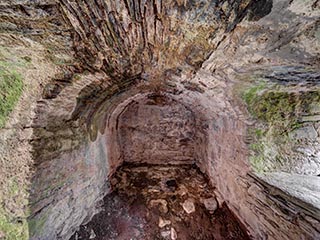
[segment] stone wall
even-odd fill
[[[40,240],[45,239],[68,239],[74,232],[80,224],[90,220],[93,215],[99,211],[99,202],[110,190],[108,177],[112,169],[109,165],[108,138],[103,134],[97,133],[91,141],[87,126],[80,119],[75,121],[71,120],[77,111],[77,104],[80,104],[78,99],[92,89],[91,87],[93,82],[98,86],[103,75],[88,75],[77,78],[78,84],[67,85],[55,96],[37,101],[36,116],[32,121],[33,134],[30,140],[34,162],[34,174],[31,182],[30,199],[30,208],[29,225],[30,239]]]
[[[216,187],[220,202],[225,201],[241,220],[255,239],[319,239],[319,228],[318,207],[306,204],[306,199],[298,201],[293,193],[282,189],[291,181],[278,181],[279,185],[272,187],[279,178],[272,174],[265,178],[250,174],[248,129],[253,129],[256,121],[247,110],[239,95],[239,87],[252,86],[261,76],[278,79],[275,69],[288,69],[289,65],[293,71],[280,72],[280,80],[298,85],[297,90],[311,90],[319,81],[318,75],[309,73],[319,72],[319,1],[284,0],[272,1],[170,1],[166,2],[130,1],[43,1],[15,0],[0,2],[1,40],[7,47],[13,42],[21,47],[23,55],[41,55],[32,73],[22,70],[26,75],[26,83],[32,79],[39,81],[30,85],[23,99],[29,99],[29,104],[19,103],[3,136],[1,145],[5,151],[4,162],[17,161],[26,153],[28,166],[34,165],[34,175],[31,185],[31,215],[29,220],[32,239],[67,239],[81,223],[88,221],[98,208],[100,198],[109,192],[108,178],[124,161],[159,160],[168,164],[167,158],[177,156],[180,162],[196,162]],[[292,138],[299,138],[305,133],[310,141],[305,145],[297,142],[304,153],[299,155],[302,164],[310,160],[318,163],[319,138],[314,131],[319,129],[318,109],[313,116],[303,116],[307,123],[292,133]],[[174,152],[142,152],[143,145],[164,143]],[[150,93],[159,93],[159,87],[162,95],[169,97],[168,104],[156,104],[146,97]],[[10,131],[16,127],[23,133],[18,141]],[[174,132],[164,132],[156,126],[161,122]],[[25,51],[40,43],[41,48],[31,52]],[[154,79],[163,84],[152,87]],[[301,86],[301,79],[312,79]],[[140,136],[133,128],[146,132]],[[287,151],[281,153],[291,159]],[[291,79],[282,76],[292,74]],[[21,120],[19,115],[25,117],[27,121]],[[10,142],[4,143],[10,134]],[[307,149],[312,145],[309,157]],[[137,106],[132,105],[132,101],[138,102]],[[319,174],[318,169],[311,174]],[[301,177],[296,177],[302,185]],[[22,148],[15,151],[15,146]]]
[[[108,176],[110,169],[108,164],[107,141],[104,135],[99,135],[97,139],[93,142],[86,143],[69,152],[63,153],[58,157],[45,162],[38,166],[37,170],[33,178],[31,193],[31,214],[29,223],[30,239],[36,240],[49,239],[67,239],[72,235],[79,225],[90,220],[93,215],[98,212],[99,201],[111,190],[108,181]],[[67,144],[62,140],[61,145]]]
[[[243,112],[240,100],[234,93],[220,90],[236,87],[225,83],[221,83],[216,76],[209,76],[204,72],[199,72],[194,78],[189,81],[199,85],[205,77],[211,84],[206,88],[215,87],[216,94],[200,94],[196,91],[185,90],[182,94],[174,97],[185,104],[194,106],[193,110],[201,120],[202,132],[205,136],[202,148],[197,148],[199,154],[197,164],[209,177],[212,183],[216,188],[216,194],[220,203],[225,202],[247,228],[250,235],[253,239],[316,239],[320,237],[319,212],[319,181],[318,177],[296,175],[281,173],[277,174],[267,173],[263,175],[257,175],[253,173],[248,159],[249,149],[246,143],[250,126],[250,122]]]
[[[231,208],[238,216],[246,226],[248,226],[251,234],[254,239],[318,239],[320,235],[319,212],[319,205],[310,204],[310,198],[318,199],[319,191],[318,185],[320,180],[314,179],[318,182],[314,185],[306,185],[303,187],[304,182],[309,182],[308,177],[304,177],[304,180],[297,185],[290,183],[290,187],[285,182],[286,175],[282,180],[271,175],[261,176],[258,177],[253,174],[249,174],[243,178],[239,176],[235,179],[235,183],[238,187],[237,204],[234,199],[228,203]],[[299,189],[301,195],[304,195],[304,198],[300,198],[292,192],[284,190],[286,184],[290,188],[295,188]],[[277,184],[269,182],[266,178],[267,176],[271,179],[277,181]]]
[[[177,102],[165,96],[153,96],[151,95],[141,101],[133,101],[120,116],[118,130],[120,145],[124,162],[137,163],[162,164],[190,164],[196,161],[194,156],[195,148],[195,116],[189,109]]]

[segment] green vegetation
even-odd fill
[[[27,221],[25,217],[26,213],[20,212],[17,217],[16,214],[11,213],[2,206],[0,206],[0,236],[4,233],[4,240],[24,240],[28,239],[28,226]],[[26,193],[25,190],[20,188],[19,184],[15,178],[8,181],[8,195],[12,199],[14,199],[15,203],[21,205],[26,205],[25,201],[26,201],[25,197],[24,197]]]
[[[316,102],[320,102],[320,91],[311,91],[299,93],[283,91],[280,90],[266,89],[266,83],[262,83],[251,88],[244,93],[243,98],[247,105],[249,111],[253,116],[262,121],[270,126],[274,126],[278,130],[282,130],[278,133],[289,131],[299,126],[299,116],[303,113],[308,113],[310,110],[312,104]]]
[[[0,61],[0,128],[3,128],[5,124],[7,118],[9,114],[14,108],[20,97],[22,93],[23,87],[23,81],[21,75],[16,72],[13,66],[4,61]]]
[[[26,219],[27,214],[24,210],[23,206],[27,206],[27,193],[25,184],[14,177],[6,179],[0,194],[0,238],[6,240],[23,240],[28,239],[28,225]],[[21,57],[13,53],[8,49],[0,46],[0,128],[4,127],[9,115],[15,107],[22,93],[24,86],[23,80],[20,74],[25,70],[31,60],[31,57]]]
[[[285,149],[290,149],[295,140],[288,137],[290,132],[304,125],[300,120],[302,115],[307,115],[316,108],[320,102],[320,90],[300,92],[295,91],[291,91],[286,87],[273,84],[267,85],[265,81],[261,81],[250,88],[243,92],[242,97],[246,104],[251,115],[258,120],[256,127],[248,130],[248,134],[253,141],[249,146],[251,153],[249,160],[255,171],[260,172],[264,172],[284,166],[286,158],[281,156],[281,152]]]
[[[255,129],[255,132],[254,132],[258,139],[259,139],[265,135],[265,131],[261,129]]]
[[[265,169],[264,152],[264,144],[261,142],[256,142],[258,143],[253,143],[249,145],[250,150],[252,150],[255,154],[250,156],[249,159],[249,160],[251,164],[257,172],[263,172]]]
[[[254,86],[248,89],[244,92],[243,97],[244,101],[250,106],[254,103],[254,101],[257,97],[260,91],[264,90],[266,88],[266,84],[265,82],[261,82],[257,85],[254,85]]]
[[[22,60],[15,62],[7,61],[1,59],[5,59],[3,55],[4,54],[0,54],[0,110],[0,128],[4,127],[8,116],[14,108],[20,97],[22,93],[23,87],[23,83],[22,76],[15,69],[24,65],[26,60]]]
[[[0,64],[0,128],[4,127],[6,119],[10,112],[12,111],[20,97],[22,92],[23,86],[22,76],[14,71],[10,71],[2,66]]]
[[[0,237],[2,233],[3,234],[5,235],[3,239],[6,240],[25,240],[29,239],[28,234],[28,225],[26,219],[18,219],[20,220],[10,218],[4,209],[0,208]]]
[[[36,232],[40,233],[43,233],[43,227],[44,227],[48,217],[48,212],[37,219],[32,219],[30,220],[28,225],[29,227],[29,231],[31,238]]]

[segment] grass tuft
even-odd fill
[[[28,234],[28,227],[27,220],[25,219],[10,219],[10,217],[8,217],[8,215],[5,210],[0,207],[0,236],[2,235],[2,239],[1,236],[0,239],[7,240],[25,240],[29,239]]]
[[[22,76],[19,74],[8,65],[3,62],[0,62],[0,128],[3,128],[5,126],[6,120],[11,111],[13,110],[21,95],[23,90],[23,83]]]

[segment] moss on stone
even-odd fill
[[[26,218],[28,201],[27,187],[23,181],[20,181],[19,177],[13,176],[14,177],[7,178],[0,195],[0,235],[5,235],[0,239],[11,240],[20,240],[29,239],[28,226]],[[10,49],[4,47],[0,47],[0,128],[4,127],[9,115],[14,109],[22,94],[24,86],[23,79],[21,73],[25,71],[29,64],[29,57],[22,57],[13,53]]]
[[[257,97],[258,93],[266,88],[266,83],[264,82],[260,82],[259,84],[255,85],[248,89],[244,92],[243,97],[244,101],[246,102],[248,106],[251,106],[254,102],[254,101]]]
[[[313,111],[320,102],[320,90],[316,88],[311,91],[297,91],[297,89],[291,89],[281,85],[267,84],[263,81],[256,84],[243,92],[242,97],[247,105],[249,113],[257,120],[255,128],[249,128],[248,133],[253,142],[249,145],[250,155],[249,160],[254,170],[258,172],[264,172],[280,168],[285,165],[286,160],[281,154],[284,148],[290,148],[296,142],[288,137],[289,133],[298,128],[302,127],[301,116],[313,114]]]
[[[311,108],[312,104],[320,102],[320,91],[311,91],[296,93],[298,92],[289,92],[284,90],[270,89],[266,89],[266,83],[262,83],[257,85],[256,85],[249,89],[244,93],[243,98],[246,103],[248,107],[249,112],[255,117],[271,126],[278,128],[282,128],[283,131],[289,131],[293,128],[297,127],[299,123],[299,116],[303,113],[309,113]]]
[[[258,139],[259,139],[265,135],[265,130],[261,129],[255,129],[255,131],[254,132]]]
[[[28,223],[30,237],[31,237],[37,233],[38,233],[42,234],[44,229],[45,224],[48,218],[49,212],[48,212],[37,218],[32,218]]]
[[[294,100],[294,96],[288,93],[278,92],[267,92],[260,97],[254,98],[255,102],[251,104],[251,111],[260,119],[269,123],[276,124],[282,123],[290,118],[293,114],[295,109]]]
[[[264,156],[264,144],[261,142],[255,142],[257,143],[253,143],[248,147],[256,154],[251,155],[249,158],[249,160],[251,164],[257,172],[264,172],[265,168],[264,159],[263,154]]]

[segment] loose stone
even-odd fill
[[[176,240],[177,238],[177,234],[174,228],[171,228],[171,240]]]
[[[169,220],[164,219],[160,217],[159,220],[159,227],[162,228],[166,226],[166,225],[170,225],[171,223],[171,221]]]
[[[209,213],[213,213],[218,207],[218,204],[216,199],[213,196],[212,198],[204,199],[203,202],[204,205],[207,210],[211,212]]]
[[[194,203],[192,199],[187,199],[182,205],[182,206],[186,213],[190,214],[191,213],[195,212],[195,207]]]

